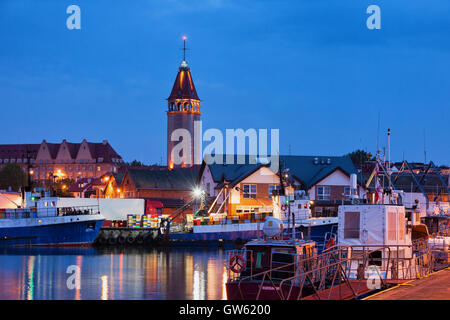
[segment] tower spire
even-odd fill
[[[183,43],[184,41],[183,48],[183,61],[186,61],[186,41],[187,37],[185,36],[183,36]]]

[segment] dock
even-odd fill
[[[438,271],[420,279],[410,281],[380,292],[368,297],[362,300],[450,300],[450,267],[445,268],[445,269]]]

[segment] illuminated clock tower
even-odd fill
[[[186,48],[184,44],[184,57],[179,68],[171,93],[168,99],[167,122],[167,164],[170,169],[177,167],[191,167],[194,163],[194,122],[200,120],[200,100],[197,94],[189,67],[186,61],[185,54]],[[179,152],[175,150],[178,154],[172,152],[176,146],[181,142],[183,138],[177,141],[172,141],[172,133],[177,129],[186,129],[190,136],[189,142],[190,148],[190,154],[182,154],[183,150]],[[177,163],[174,158],[174,155],[183,159],[181,163]],[[183,37],[184,43],[187,38]]]

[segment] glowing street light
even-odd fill
[[[198,187],[193,190],[194,197],[199,198],[201,197],[204,191],[200,188],[198,188]]]

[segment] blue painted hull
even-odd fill
[[[0,228],[0,246],[14,246],[53,245],[57,246],[62,245],[85,245],[92,244],[96,238],[99,231],[103,223],[103,220],[92,220],[88,221],[80,221],[64,223],[45,225]]]
[[[221,240],[226,241],[235,241],[239,239],[244,240],[250,240],[258,238],[258,230],[251,230],[249,231],[243,231],[223,232],[219,232],[187,233],[170,233],[170,240],[175,241],[217,241]],[[263,232],[259,231],[261,237]]]
[[[171,245],[190,245],[201,244],[210,246],[217,245],[218,241],[229,242],[233,242],[241,240],[245,242],[259,238],[258,237],[258,231],[259,233],[259,237],[262,237],[262,231],[252,230],[248,231],[217,232],[191,233],[188,232],[184,233],[170,233],[170,241]],[[311,226],[310,230],[310,239],[318,243],[323,243],[326,232],[336,232],[337,228],[337,224],[325,224],[321,225]],[[308,235],[308,227],[296,227],[296,238],[300,238],[300,231],[303,232],[305,239]]]

